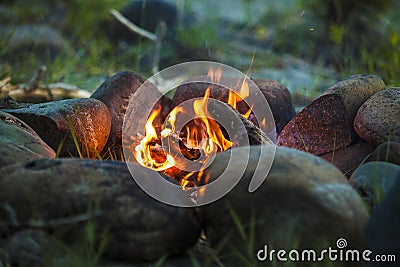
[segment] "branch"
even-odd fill
[[[155,50],[153,61],[153,72],[154,74],[158,72],[160,70],[158,70],[160,59],[161,52],[162,46],[162,42],[165,36],[167,29],[167,23],[166,25],[165,21],[160,21],[157,27],[156,33],[156,37]]]
[[[151,40],[151,41],[156,42],[157,40],[157,36],[154,34],[141,28],[130,21],[124,16],[121,13],[114,9],[110,9],[110,14],[114,16],[118,21],[129,29],[129,30]]]

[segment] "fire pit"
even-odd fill
[[[263,94],[254,82],[246,75],[226,65],[208,62],[193,62],[178,65],[161,72],[146,81],[136,92],[131,99],[125,116],[123,128],[123,144],[125,160],[129,162],[136,162],[145,167],[159,172],[162,176],[173,179],[183,190],[197,188],[208,184],[208,178],[203,172],[213,161],[217,153],[229,150],[236,147],[254,145],[275,144],[275,125],[272,113]],[[140,116],[148,119],[137,119],[139,106],[143,104],[140,100],[149,88],[153,88],[157,82],[165,81],[165,77],[176,82],[168,88],[160,88],[161,94],[173,95],[171,107],[157,105],[161,99],[154,99],[154,106],[149,110],[142,110]],[[139,176],[133,164],[130,172],[135,177]],[[185,81],[177,81],[176,74]]]

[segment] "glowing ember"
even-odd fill
[[[183,154],[186,159],[193,160],[197,160],[202,153],[206,159],[214,153],[224,151],[230,149],[234,144],[225,137],[219,124],[213,119],[208,110],[208,102],[212,88],[208,87],[205,92],[204,97],[194,100],[190,111],[180,106],[175,107],[169,114],[163,127],[158,135],[155,127],[153,123],[155,119],[160,113],[160,109],[153,111],[149,117],[145,125],[145,136],[135,148],[134,156],[140,165],[158,171],[163,171],[176,166],[176,158],[179,154]],[[240,90],[236,93],[229,89],[228,104],[237,110],[237,104],[249,96],[249,86],[245,78],[241,84]],[[188,122],[181,130],[176,128],[176,122],[179,116],[183,116],[188,113],[195,114],[195,118]],[[156,147],[161,148],[160,144],[162,139],[174,140],[176,144],[172,145],[168,142],[168,149],[163,150],[161,158],[159,153],[155,154]],[[219,82],[222,74],[220,69],[214,71],[210,69],[208,75],[213,83]],[[195,172],[189,172],[179,178],[182,189],[189,185],[189,179]],[[247,119],[250,115],[252,110],[252,106],[242,115]],[[201,169],[197,176],[199,180],[203,173]],[[207,160],[200,162],[204,166]]]

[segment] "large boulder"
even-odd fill
[[[249,193],[248,187],[254,173],[263,171],[264,165],[271,160],[274,155],[267,146],[255,146],[250,149],[250,154],[247,158],[247,148],[237,148],[217,155],[214,162],[204,173],[210,177],[210,182],[216,181],[225,170],[232,154],[237,153],[238,157],[248,161],[247,167],[237,185],[224,197],[214,202],[200,208],[204,221],[206,235],[213,248],[224,242],[228,248],[254,255],[267,244],[271,248],[304,248],[319,247],[321,241],[330,244],[336,244],[336,240],[340,237],[345,238],[352,247],[363,247],[363,230],[368,217],[368,214],[360,197],[350,185],[344,175],[336,168],[322,159],[301,151],[283,147],[277,147],[273,163],[268,175],[263,173],[266,178],[262,185],[254,192]],[[229,171],[233,179],[242,172],[240,164],[231,163]],[[206,187],[203,193],[206,197],[208,192]],[[249,245],[255,251],[248,251]]]
[[[3,191],[0,197],[0,218],[0,236],[9,236],[19,229],[40,229],[48,233],[57,233],[57,237],[68,244],[82,242],[82,229],[89,221],[96,229],[95,236],[100,237],[105,235],[107,239],[107,245],[105,249],[105,256],[113,260],[128,260],[132,261],[157,260],[165,254],[183,252],[197,242],[201,227],[194,209],[173,207],[156,200],[145,193],[133,180],[125,162],[113,161],[100,161],[85,159],[44,159],[13,165],[3,168],[0,174],[0,186]],[[159,174],[144,168],[141,173],[151,177]],[[153,186],[162,186],[149,179],[149,184],[153,183]]]
[[[38,135],[34,130],[21,120],[5,112],[0,111],[0,168],[5,166],[40,158],[55,158],[55,151],[47,145]]]
[[[328,89],[319,97],[297,114],[285,127],[277,140],[277,144],[309,152],[318,155],[336,150],[347,146],[355,140],[356,134],[353,128],[353,123],[359,107],[370,97],[377,92],[383,90],[385,85],[381,78],[376,75],[364,75],[353,76],[338,83]]]
[[[22,120],[35,130],[39,135],[50,147],[59,152],[59,156],[64,157],[70,157],[68,156],[95,158],[100,154],[107,140],[110,130],[110,114],[107,108],[102,102],[95,99],[83,98],[79,99],[70,99],[38,104],[34,104],[24,108],[10,109],[4,110]]]

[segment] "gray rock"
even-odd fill
[[[267,162],[274,156],[270,153],[265,153],[259,158],[260,150],[267,147],[255,147],[251,147],[247,168],[239,183],[224,197],[210,204],[200,208],[203,217],[207,238],[215,248],[221,242],[227,242],[226,247],[255,255],[257,251],[267,245],[274,248],[280,247],[289,248],[296,246],[304,248],[317,247],[322,240],[332,244],[340,237],[346,238],[352,247],[363,247],[363,231],[368,215],[360,197],[340,171],[330,164],[323,160],[310,154],[289,148],[277,147],[273,165],[263,184],[253,193],[248,193],[248,186],[257,165],[263,166],[263,162]],[[210,182],[216,180],[225,169],[230,157],[230,152],[224,152],[217,155],[215,160],[205,173],[210,175]],[[254,240],[251,246],[256,251],[248,251],[248,243],[250,239],[249,233],[254,233]],[[245,158],[245,148],[238,148],[234,150]],[[240,173],[235,164],[229,173]],[[238,228],[243,227],[246,237],[242,237]],[[239,226],[234,222],[240,220]],[[207,188],[203,194],[207,195]]]
[[[110,117],[108,109],[102,102],[95,99],[85,98],[80,99],[71,99],[31,105],[25,108],[10,109],[4,110],[22,120],[32,127],[47,144],[56,151],[61,147],[59,156],[64,157],[72,156],[79,157],[77,146],[79,147],[82,157],[86,157],[95,158],[102,151],[110,132]],[[75,144],[72,132],[73,131],[79,144]]]
[[[0,168],[5,166],[40,158],[55,158],[55,153],[38,135],[34,130],[21,120],[5,112],[1,111],[0,112]]]
[[[56,243],[51,236],[42,231],[38,230],[24,230],[19,232],[18,232],[8,239],[7,246],[7,251],[9,256],[9,260],[12,266],[40,267],[41,266],[57,266],[55,265],[49,264],[50,255],[56,257],[56,255],[52,255],[56,247],[60,248]]]
[[[48,233],[58,233],[57,237],[68,244],[82,243],[82,238],[87,238],[82,233],[83,226],[90,222],[94,224],[96,237],[107,237],[107,246],[105,250],[105,256],[111,260],[122,261],[126,260],[133,261],[156,260],[167,253],[181,253],[196,243],[199,236],[201,227],[194,209],[176,207],[167,205],[156,200],[147,195],[133,180],[125,162],[113,161],[101,161],[85,159],[44,159],[10,166],[3,168],[0,174],[0,187],[4,191],[0,196],[0,236],[11,235],[15,231],[21,229],[38,228]],[[151,178],[156,172],[143,168],[143,172]],[[149,185],[158,181],[149,180]],[[159,183],[152,185],[161,187]]]
[[[378,203],[379,204],[385,194],[392,188],[398,177],[400,177],[400,166],[391,163],[385,162],[369,162],[362,165],[354,171],[350,178],[350,182],[356,190],[357,189],[371,207],[375,207]]]
[[[373,75],[357,75],[351,77],[336,84],[327,90],[319,97],[297,114],[285,127],[277,140],[277,144],[309,152],[318,155],[336,150],[347,146],[355,140],[356,134],[353,128],[353,124],[358,108],[371,96],[375,93],[384,89],[385,85],[380,77]]]
[[[372,144],[377,145],[386,141],[393,141],[400,142],[400,87],[396,88],[390,88],[379,92],[370,97],[360,108],[358,111],[354,121],[354,127],[357,133],[364,139]]]

